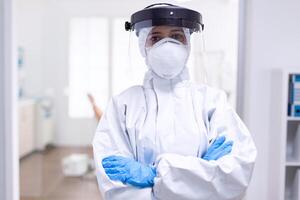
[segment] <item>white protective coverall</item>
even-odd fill
[[[225,93],[219,90],[203,85],[197,85],[190,82],[188,70],[186,67],[176,78],[169,80],[160,78],[150,70],[146,73],[143,86],[135,86],[112,98],[97,128],[93,142],[94,155],[97,171],[97,177],[100,191],[104,199],[115,200],[136,199],[147,200],[151,199],[172,200],[218,200],[241,199],[249,183],[256,158],[256,148],[248,130],[233,109],[228,105]],[[141,189],[115,181],[110,180],[102,167],[102,159],[111,155],[117,155],[133,158],[144,164],[156,166],[157,174],[153,188],[147,188]],[[218,135],[225,135],[226,139],[234,142],[231,153],[217,160],[206,161],[200,158]]]

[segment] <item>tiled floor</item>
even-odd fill
[[[75,178],[69,177],[64,177],[62,172],[61,163],[62,158],[73,153],[87,153],[92,157],[92,148],[78,148],[60,147],[48,150],[42,153],[35,153],[22,159],[20,163],[20,186],[21,200],[101,200],[97,185],[96,178],[92,173],[87,176]]]

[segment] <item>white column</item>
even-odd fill
[[[19,199],[19,168],[18,149],[17,126],[17,101],[16,64],[17,60],[15,54],[15,49],[13,31],[14,27],[13,14],[13,0],[0,0],[0,186],[0,200],[15,200]]]
[[[240,117],[243,118],[244,116],[244,108],[243,110],[244,102],[244,96],[246,95],[244,91],[245,90],[245,86],[244,81],[246,77],[245,60],[245,50],[246,40],[245,42],[246,34],[246,2],[242,0],[240,0],[239,3],[239,28],[238,49],[238,65],[237,70],[238,68],[236,92],[237,90],[236,107],[237,111]]]

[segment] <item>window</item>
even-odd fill
[[[108,20],[104,18],[73,18],[70,23],[70,35],[69,58],[69,116],[72,118],[89,118],[93,117],[93,111],[87,97],[87,93],[93,94],[97,103],[103,107],[105,106],[107,101],[109,92],[108,89],[108,61],[109,57],[108,48]]]
[[[112,48],[112,55],[113,53],[112,62],[112,94],[115,95],[134,85],[139,85],[143,84],[143,80],[145,72],[147,68],[143,59],[139,52],[138,45],[137,37],[136,37],[134,32],[129,32],[125,31],[124,26],[125,19],[119,18],[113,19],[112,40],[113,43]]]

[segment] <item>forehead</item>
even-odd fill
[[[183,31],[182,27],[166,26],[155,26],[155,28],[154,26],[150,32],[150,34],[158,34],[163,33],[178,32],[183,32]]]

